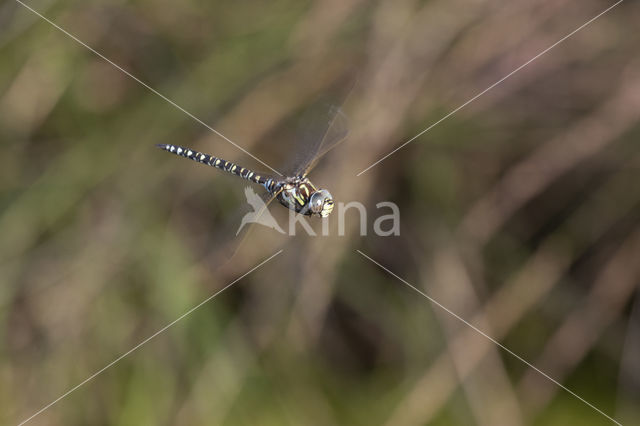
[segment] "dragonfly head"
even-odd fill
[[[309,203],[309,207],[312,213],[318,215],[322,217],[327,217],[332,211],[334,206],[334,202],[331,194],[326,189],[322,189],[315,192],[311,195]]]

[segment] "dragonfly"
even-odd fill
[[[302,215],[321,217],[328,217],[334,209],[334,198],[327,189],[319,189],[308,177],[309,172],[317,165],[318,160],[347,138],[349,131],[347,118],[340,108],[332,106],[320,122],[322,129],[322,137],[315,140],[308,137],[299,144],[298,151],[290,165],[285,171],[285,176],[277,176],[258,172],[221,158],[186,147],[170,144],[157,144],[156,146],[168,152],[226,172],[261,186],[265,189],[267,194],[265,208],[273,199],[277,199],[282,205]]]

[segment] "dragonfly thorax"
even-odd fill
[[[323,189],[319,190],[305,177],[292,177],[284,180],[274,187],[279,202],[285,206],[299,213],[306,215],[316,215],[322,217],[326,217],[332,212],[334,203],[333,199],[329,191]]]

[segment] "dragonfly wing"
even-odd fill
[[[341,108],[335,106],[331,106],[327,115],[328,119],[328,125],[314,152],[313,156],[299,167],[296,174],[306,176],[315,166],[320,159],[339,144],[346,140],[349,133],[349,122],[346,115]]]
[[[228,239],[229,243],[226,252],[226,257],[230,260],[240,249],[242,245],[246,242],[251,231],[255,228],[255,224],[259,224],[271,228],[276,232],[283,233],[285,232],[277,221],[273,217],[269,211],[269,207],[278,194],[273,195],[263,191],[257,193],[252,186],[245,187],[245,195],[247,203],[242,206],[234,217],[229,221],[228,228],[229,231],[233,230],[234,235],[230,235]]]
[[[300,129],[294,149],[294,154],[283,169],[286,176],[306,175],[315,165],[318,159],[324,155],[346,138],[348,134],[348,121],[342,109],[332,104],[319,103],[312,108],[305,112],[300,123]]]

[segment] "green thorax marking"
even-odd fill
[[[287,179],[281,183],[282,190],[277,197],[279,202],[285,206],[299,213],[312,214],[308,208],[308,205],[311,195],[318,190],[307,178],[296,177]]]

